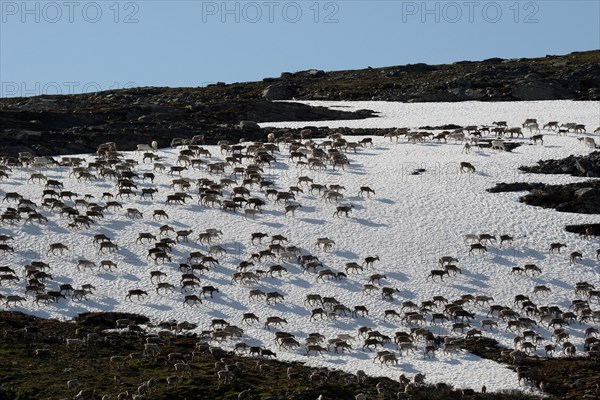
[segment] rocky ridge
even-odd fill
[[[375,100],[407,102],[553,100],[559,99],[600,100],[600,50],[539,58],[506,60],[495,58],[477,62],[464,61],[445,65],[417,64],[360,70],[327,72],[320,70],[289,72],[257,82],[225,84],[219,83],[202,88],[162,88],[148,87],[75,95],[0,99],[0,153],[16,154],[25,151],[40,155],[74,154],[94,151],[100,143],[115,141],[120,150],[133,150],[136,144],[157,140],[160,146],[168,146],[174,137],[190,138],[198,134],[205,135],[207,144],[226,138],[231,141],[265,139],[266,133],[255,124],[240,125],[240,121],[266,122],[358,119],[377,116],[369,110],[350,112],[276,101],[282,100]],[[385,134],[385,129],[372,134]],[[327,134],[328,130],[322,129],[320,134]]]

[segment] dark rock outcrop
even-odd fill
[[[290,86],[280,85],[272,85],[268,87],[263,91],[263,97],[267,100],[291,100],[294,96],[294,90]]]
[[[364,110],[357,112],[334,110],[323,107],[313,107],[298,103],[272,102],[263,100],[207,101],[201,92],[184,89],[140,88],[72,96],[48,96],[0,100],[0,152],[12,155],[26,151],[43,156],[94,152],[101,143],[114,141],[120,150],[134,150],[139,143],[149,143],[155,139],[161,147],[170,145],[172,139],[177,137],[188,138],[198,134],[205,134],[205,143],[213,144],[222,139],[237,141],[242,138],[249,140],[264,140],[266,135],[257,123],[261,122],[338,120],[357,119],[377,117],[372,111]]]
[[[569,232],[574,233],[581,235],[585,235],[590,234],[593,236],[600,236],[600,224],[580,224],[578,225],[567,225],[565,230]]]
[[[540,183],[534,183],[517,182],[513,183],[499,183],[495,186],[486,190],[491,193],[510,192],[526,191],[539,190],[544,188],[544,184]]]
[[[569,174],[574,176],[595,177],[600,177],[600,151],[596,151],[584,156],[576,156],[572,155],[562,159],[556,160],[555,159],[538,161],[537,165],[531,166],[523,166],[519,167],[519,170],[530,173],[553,174]]]
[[[493,193],[519,191],[527,190],[531,192],[523,196],[518,200],[529,205],[547,208],[552,208],[561,212],[567,212],[587,214],[600,214],[600,181],[587,181],[585,182],[575,183],[563,185],[547,185],[539,183],[500,183],[486,191]]]
[[[87,312],[78,315],[75,320],[78,325],[87,326],[100,326],[106,329],[115,328],[117,319],[128,319],[137,324],[148,324],[149,318],[145,316],[136,314],[119,312]]]

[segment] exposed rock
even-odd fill
[[[15,155],[19,152],[28,151],[38,155],[58,155],[94,152],[101,143],[112,141],[122,150],[134,150],[138,144],[157,140],[160,147],[167,147],[174,137],[189,138],[201,132],[206,136],[205,144],[214,144],[221,139],[236,141],[242,138],[249,140],[263,140],[265,135],[257,123],[268,121],[309,121],[371,118],[377,115],[371,111],[362,109],[358,112],[342,111],[296,103],[272,102],[264,100],[210,101],[198,90],[158,88],[139,88],[133,89],[73,96],[53,96],[52,110],[42,108],[49,102],[38,102],[42,109],[35,112],[28,110],[32,103],[31,99],[1,99],[0,104],[9,103],[11,107],[0,112],[0,125],[4,130],[0,135],[0,152]],[[241,124],[244,129],[240,129],[240,121],[255,121]]]
[[[499,183],[495,186],[485,190],[491,193],[509,192],[526,191],[532,191],[538,189],[538,190],[543,188],[545,184],[539,183],[534,183],[517,182],[513,183]]]
[[[576,156],[572,155],[560,160],[554,160],[556,159],[538,161],[537,165],[531,166],[522,166],[518,168],[522,171],[532,173],[557,174],[569,174],[575,176],[580,176],[595,177],[600,176],[600,152],[596,151],[584,156]]]
[[[307,75],[311,77],[315,77],[316,78],[321,77],[325,75],[325,72],[321,70],[312,69],[312,70],[307,71]]]
[[[240,129],[245,130],[257,130],[261,129],[257,122],[251,121],[241,121],[239,125]]]
[[[149,321],[148,317],[141,315],[129,313],[115,312],[87,312],[78,315],[75,319],[78,324],[86,326],[86,325],[93,326],[103,326],[107,328],[115,328],[117,319],[129,319],[137,324],[145,324]]]
[[[520,141],[504,141],[504,147],[507,152],[511,152],[516,148],[524,144]],[[486,148],[491,148],[492,146],[492,139],[481,139],[483,140],[479,140],[479,147]]]
[[[272,85],[268,87],[263,91],[263,97],[267,100],[290,100],[294,97],[294,92],[292,88],[288,86],[276,86]]]
[[[523,191],[526,190],[531,192],[519,198],[519,201],[523,202],[529,205],[555,209],[561,212],[567,212],[587,214],[600,214],[600,181],[591,180],[591,181],[561,185],[547,185],[540,183],[500,183],[492,188],[486,190],[491,193]]]
[[[583,188],[575,190],[574,195],[574,196],[579,198],[583,197],[587,195],[593,195],[594,193],[594,189],[592,188],[586,187],[588,188]]]
[[[312,70],[303,71],[299,71],[293,74],[294,76],[298,77],[319,78],[325,76],[325,72],[323,70],[311,69]]]
[[[594,181],[587,181],[589,182],[564,185],[546,185],[542,188],[531,192],[531,193],[520,198],[519,200],[533,206],[539,206],[545,208],[552,208],[562,212],[570,212],[586,214],[596,214],[600,213],[600,182]]]
[[[576,161],[576,167],[579,172],[581,172],[581,174],[585,176],[588,173],[593,171],[594,169],[594,165],[590,162],[584,159],[579,159],[577,160]]]
[[[533,100],[552,100],[572,97],[573,93],[558,86],[552,82],[538,81],[529,81],[527,82],[520,83],[511,90],[511,95],[518,99],[526,101]]]
[[[582,235],[588,233],[594,236],[600,236],[600,224],[581,224],[579,225],[567,225],[565,229],[566,231]]]
[[[461,126],[453,124],[445,124],[447,125],[435,126],[424,126],[417,128],[420,130],[446,130],[451,131],[464,128]]]
[[[487,92],[483,89],[465,89],[464,94],[468,99],[473,100],[477,100],[485,98],[487,96]]]

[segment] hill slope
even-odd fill
[[[374,360],[374,352],[359,336],[346,351],[307,354],[306,341],[310,333],[319,332],[329,340],[345,335],[357,336],[358,329],[364,326],[389,337],[406,337],[397,333],[427,328],[435,336],[463,338],[472,327],[471,336],[490,338],[509,348],[526,328],[541,336],[536,346],[527,350],[533,360],[546,358],[545,346],[558,345],[552,336],[560,324],[566,331],[576,357],[588,355],[587,330],[597,324],[597,299],[573,289],[583,280],[597,286],[597,242],[564,231],[565,224],[598,222],[595,216],[565,213],[528,206],[517,201],[518,193],[486,193],[497,182],[538,182],[550,184],[577,182],[583,178],[560,175],[538,176],[518,173],[516,167],[536,160],[590,153],[574,136],[559,136],[546,130],[545,143],[536,145],[523,138],[506,139],[522,144],[511,152],[483,148],[462,154],[463,144],[453,141],[398,142],[379,137],[372,138],[373,145],[346,151],[349,165],[333,168],[327,160],[321,168],[308,168],[297,154],[291,159],[288,146],[282,143],[271,164],[263,163],[261,178],[272,186],[246,183],[247,195],[266,202],[259,215],[232,210],[231,193],[236,204],[245,204],[244,188],[222,187],[222,195],[198,203],[197,192],[237,178],[241,183],[240,171],[228,165],[221,173],[208,167],[225,160],[220,148],[206,146],[211,153],[196,167],[182,171],[181,176],[168,172],[184,149],[163,149],[158,153],[167,170],[155,170],[155,180],[141,179],[156,168],[138,152],[124,153],[137,174],[128,185],[137,195],[122,190],[107,209],[110,191],[116,194],[115,181],[105,166],[104,177],[85,179],[66,165],[34,170],[30,166],[9,171],[0,188],[2,220],[0,234],[13,237],[3,249],[2,265],[16,268],[0,275],[3,306],[39,316],[67,319],[88,311],[125,311],[147,316],[153,324],[173,319],[198,324],[192,332],[230,350],[238,341],[276,351],[279,359],[354,372],[359,370],[396,379],[401,372],[411,377],[426,372],[429,382],[451,382],[454,386],[478,388],[485,384],[490,391],[521,387],[513,371],[450,346],[427,354],[425,338],[415,339],[416,351],[385,342],[376,345],[398,355],[399,364],[385,365]],[[492,117],[502,117],[512,126],[527,118],[573,120],[592,127],[597,121],[598,103],[561,101],[549,103],[465,103],[459,117],[451,104],[435,104],[431,111],[419,104],[369,103],[385,117],[373,119],[381,125],[388,123],[413,126],[423,120],[435,123],[456,119],[486,125]],[[67,284],[77,288],[90,284],[96,289],[51,301],[37,296],[18,269],[34,260],[50,263],[49,275],[32,272],[35,279],[45,280],[42,290],[57,291]],[[465,245],[464,234],[484,233],[513,236],[513,243],[488,242],[481,254]],[[530,308],[559,307],[553,313],[582,322],[567,324],[516,305],[516,295],[531,295]],[[41,207],[19,220],[8,207],[16,207],[17,193],[34,202],[55,203],[53,210]],[[34,172],[62,182],[61,205],[44,195],[44,181],[29,178]],[[241,337],[224,339],[216,328],[223,319],[244,328]],[[315,255],[323,265],[305,269],[291,254],[293,244],[304,256]],[[322,192],[299,182],[299,176],[308,176],[315,184],[344,186],[324,198]],[[171,251],[151,259],[152,236],[171,241]],[[276,329],[294,334],[299,344],[283,349],[274,338]],[[297,203],[277,201],[259,187],[272,187],[283,193],[295,193]],[[443,254],[458,258],[449,274],[433,274]],[[80,223],[65,216],[84,212],[102,210],[93,222]],[[521,319],[500,318],[490,306],[513,307]],[[597,376],[568,391],[579,396],[596,385]],[[267,301],[261,296],[250,297],[250,290],[281,294],[283,299]],[[243,158],[236,165],[252,172],[260,160]],[[106,235],[119,247],[93,245],[97,235]],[[203,296],[195,283],[217,287],[214,296]],[[461,173],[458,164],[464,161],[474,164],[476,173]],[[245,271],[254,273],[241,281],[234,274],[245,270],[239,263],[252,260]],[[560,254],[547,251],[553,241],[568,245]],[[452,312],[433,297],[442,295],[455,304]],[[210,228],[223,232],[209,243],[204,233]],[[372,267],[360,266],[367,255],[380,258]],[[306,299],[311,295],[336,298],[320,304]],[[317,246],[317,238],[332,238],[334,247]],[[187,200],[173,201],[166,197],[178,189]],[[343,204],[355,206],[348,216],[335,211]],[[251,238],[255,231],[271,235],[260,243]],[[589,311],[571,305],[589,298]],[[570,263],[569,252],[580,251],[583,257]],[[270,317],[284,318],[280,325],[266,323]],[[346,312],[363,305],[368,314]],[[248,143],[243,144],[241,154],[253,154]],[[192,186],[186,194],[185,181],[173,178],[188,178]],[[537,267],[526,273],[520,270],[533,262]],[[376,194],[359,193],[368,184]],[[260,322],[241,318],[252,312]],[[157,280],[173,286],[158,290]],[[116,263],[115,267],[99,268],[105,261]],[[167,219],[155,215],[157,208],[166,212]],[[294,213],[284,206],[302,204]],[[336,301],[347,307],[332,311]],[[72,378],[88,379],[76,370]],[[210,252],[219,262],[201,256]],[[556,355],[566,348],[565,343],[557,347]],[[91,168],[96,159],[86,156]],[[163,223],[178,231],[169,233]],[[52,244],[66,245],[64,252]]]

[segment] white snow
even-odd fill
[[[263,325],[267,316],[282,316],[289,322],[280,329],[293,333],[302,344],[310,332],[320,332],[330,339],[341,333],[356,335],[359,326],[368,326],[392,337],[396,331],[410,331],[411,325],[383,320],[385,309],[400,310],[402,301],[420,302],[441,294],[452,301],[464,294],[493,296],[495,304],[512,306],[515,294],[528,294],[537,305],[557,305],[566,310],[574,297],[574,283],[585,280],[598,286],[597,239],[585,240],[563,230],[566,224],[600,222],[600,216],[564,213],[533,207],[517,202],[522,193],[490,194],[484,190],[499,182],[569,183],[585,179],[562,175],[532,175],[519,172],[516,167],[541,160],[591,152],[572,134],[566,137],[544,131],[545,146],[525,144],[509,153],[485,149],[462,155],[460,142],[412,144],[374,136],[374,145],[348,154],[350,165],[344,170],[310,171],[288,161],[287,150],[283,146],[273,167],[265,166],[264,177],[274,181],[280,191],[297,184],[298,177],[306,175],[323,184],[340,184],[346,187],[342,203],[356,206],[348,218],[333,218],[336,205],[306,191],[296,199],[302,206],[294,216],[283,216],[283,206],[270,200],[255,220],[233,213],[197,205],[196,195],[185,205],[164,205],[173,176],[158,173],[154,184],[138,179],[138,195],[142,187],[159,187],[154,199],[124,198],[122,211],[111,211],[90,229],[67,230],[69,220],[47,210],[41,210],[50,222],[28,224],[0,225],[0,233],[13,236],[14,253],[0,254],[0,265],[13,267],[20,274],[23,266],[36,259],[50,262],[52,278],[46,289],[57,290],[59,283],[92,284],[98,289],[85,301],[64,300],[48,305],[34,303],[31,293],[25,304],[10,308],[42,317],[67,319],[87,311],[124,311],[147,315],[155,322],[173,320],[199,323],[198,331],[208,329],[212,318],[222,318],[244,329],[243,342],[276,350],[278,358],[351,371],[362,369],[370,375],[396,377],[424,372],[429,382],[447,382],[457,387],[480,388],[484,383],[490,391],[519,387],[515,373],[505,366],[467,353],[447,354],[440,350],[433,359],[424,358],[421,341],[415,354],[402,355],[398,366],[387,367],[373,361],[373,352],[363,350],[359,338],[350,353],[306,356],[304,345],[295,352],[278,349],[274,341],[275,328],[268,330]],[[369,108],[380,112],[380,118],[356,121],[261,124],[265,126],[294,127],[322,125],[372,128],[450,124],[489,125],[495,120],[507,120],[510,126],[517,126],[527,118],[585,123],[589,135],[600,123],[600,102],[558,102],[405,104],[378,102],[310,102],[319,105],[349,109]],[[304,273],[297,263],[283,263],[290,273],[261,279],[258,285],[229,284],[238,263],[269,244],[253,245],[250,240],[252,231],[284,235],[305,254],[316,254],[330,270],[343,271],[345,263],[376,255],[382,259],[373,268],[357,274],[349,273],[346,280],[317,282],[315,273]],[[225,247],[228,254],[218,257],[220,265],[201,276],[202,285],[215,285],[221,291],[198,306],[183,306],[178,265],[185,262],[190,251],[208,252],[207,246],[197,243],[197,235],[209,228],[219,228],[224,236],[215,243]],[[193,229],[190,242],[174,245],[171,263],[157,264],[145,257],[151,245],[136,243],[139,232],[159,234],[158,227],[166,223],[178,230]],[[346,306],[366,305],[369,317],[340,317],[336,320],[310,320],[311,307],[303,302],[309,292],[334,297]],[[103,204],[102,192],[116,193],[114,180],[77,181],[65,166],[42,170],[48,178],[63,181],[66,190],[96,196],[93,201]],[[32,168],[17,168],[0,185],[0,197],[15,191],[40,205],[43,183],[28,183]],[[516,238],[511,246],[490,245],[488,253],[469,257],[462,235],[473,233],[509,234]],[[425,278],[443,254],[458,257],[462,275],[444,277],[444,283]],[[380,295],[364,295],[361,288],[375,272],[387,275],[380,285],[398,288],[394,301],[382,300]],[[77,260],[85,258],[97,262],[108,258],[119,264],[116,272],[92,270],[76,271]],[[283,293],[286,301],[272,305],[247,298],[252,288]],[[150,281],[150,270],[162,270],[177,290],[159,295]],[[98,233],[107,234],[119,247],[118,253],[99,254],[91,239]],[[510,347],[516,334],[505,330],[506,323],[498,319],[499,328],[485,334]],[[510,268],[534,262],[544,273],[535,277],[513,275]],[[571,340],[583,354],[583,333],[589,323],[569,325]],[[23,295],[25,279],[16,284],[4,282],[0,295]],[[211,175],[201,169],[184,170],[182,177],[220,179],[231,173]],[[452,323],[432,324],[429,316],[424,327],[439,335],[448,335]],[[174,165],[179,149],[170,148],[159,151],[163,164]],[[477,315],[472,327],[479,328],[479,320],[485,319],[489,306],[465,305]],[[315,249],[316,237],[336,240],[334,252]],[[127,290],[140,288],[150,293],[144,300],[126,301]],[[152,171],[152,164],[142,162],[142,155],[132,151],[124,157],[139,160],[139,173]],[[65,243],[70,249],[62,255],[47,254],[49,243]],[[243,312],[255,312],[261,323],[246,325],[240,321]],[[478,168],[475,174],[460,174],[458,164],[466,160]],[[536,352],[543,357],[543,344],[550,343],[551,331],[541,325],[536,330],[546,339]],[[565,242],[568,247],[560,254],[548,254],[550,242]],[[132,206],[143,213],[143,219],[126,219],[124,209]],[[577,249],[585,255],[577,265],[569,265],[568,254]],[[531,295],[534,284],[551,287],[551,295]],[[152,212],[162,208],[170,215],[169,221],[152,220]],[[370,186],[377,194],[369,198],[357,196],[360,186]],[[217,147],[205,146],[213,153],[209,163],[225,159]],[[266,261],[255,266],[263,270],[278,262]],[[0,213],[16,203],[0,202]],[[265,197],[256,186],[250,188],[253,195]],[[427,171],[420,175],[410,175],[416,167]],[[392,343],[385,348],[398,352]]]

